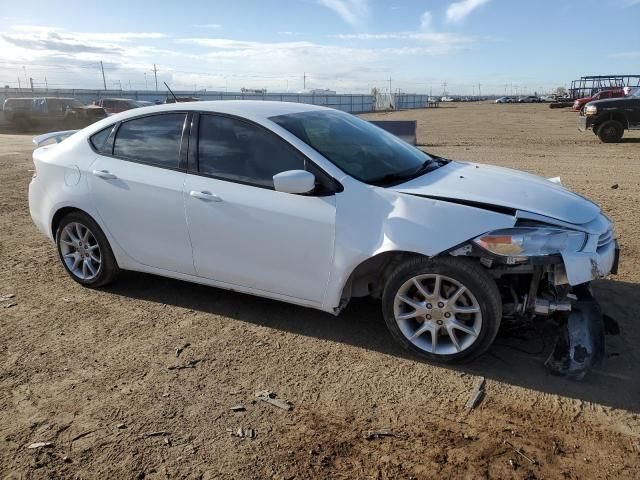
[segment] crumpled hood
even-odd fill
[[[452,161],[441,168],[405,183],[392,187],[393,190],[409,194],[472,202],[530,212],[575,224],[582,224],[593,220],[601,211],[597,205],[581,196],[572,192],[561,186],[543,178],[520,171],[499,167],[472,163]]]

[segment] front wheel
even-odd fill
[[[597,129],[597,135],[601,142],[606,143],[615,143],[619,142],[622,138],[624,133],[624,129],[623,125],[619,122],[615,120],[608,120],[601,124]]]
[[[95,221],[87,215],[79,211],[70,213],[63,218],[56,229],[56,243],[59,255],[65,269],[72,279],[85,286],[95,288],[106,285],[114,280],[120,271],[107,239],[102,231]]]
[[[416,258],[401,264],[390,276],[384,289],[382,301],[383,315],[388,328],[396,340],[408,350],[426,359],[444,363],[468,361],[484,353],[491,345],[498,331],[502,315],[502,303],[496,283],[481,266],[467,259],[451,258]]]

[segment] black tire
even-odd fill
[[[619,121],[613,120],[608,120],[599,125],[597,129],[597,135],[601,142],[606,143],[618,143],[622,139],[624,132],[624,127]]]
[[[117,277],[120,271],[108,241],[102,230],[92,218],[83,212],[77,211],[68,214],[60,221],[56,229],[55,235],[55,239],[60,261],[71,278],[82,285],[91,288],[96,288],[104,286],[114,281]],[[86,279],[81,278],[72,271],[63,257],[63,233],[66,226],[76,223],[88,228],[99,248],[98,251],[100,260],[100,264],[96,274],[90,278]]]
[[[392,272],[387,281],[382,296],[382,312],[387,326],[395,340],[412,353],[428,360],[440,363],[459,363],[472,360],[487,351],[493,342],[498,332],[502,316],[502,302],[498,288],[493,278],[480,265],[469,259],[449,257],[435,258],[417,257],[400,265]],[[477,300],[482,317],[482,324],[476,338],[470,346],[460,352],[449,354],[434,354],[420,348],[410,341],[403,333],[395,319],[394,308],[396,294],[403,285],[414,277],[423,274],[439,274],[454,280],[465,286]]]

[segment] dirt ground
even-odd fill
[[[542,365],[553,343],[542,324],[520,331],[503,331],[489,353],[471,365],[448,369],[412,359],[390,339],[375,300],[355,300],[339,317],[278,302],[143,274],[127,273],[114,286],[94,292],[70,280],[58,262],[54,246],[35,229],[28,214],[27,189],[32,167],[30,135],[0,134],[0,295],[16,295],[0,302],[0,478],[20,478],[387,479],[476,478],[527,479],[640,479],[640,302],[640,187],[640,134],[629,134],[622,144],[601,145],[593,134],[577,132],[575,114],[541,105],[454,104],[445,108],[371,115],[366,118],[418,119],[418,139],[423,149],[444,156],[518,168],[549,177],[560,175],[565,185],[597,201],[615,221],[622,248],[620,275],[596,283],[596,293],[605,313],[619,321],[621,335],[607,337],[607,359],[582,383],[548,375]],[[267,389],[292,402],[294,409],[287,412],[255,399],[255,393]],[[486,397],[474,411],[464,408],[479,375],[486,378]],[[362,432],[385,428],[395,435],[366,439]],[[239,428],[254,429],[255,439],[232,436]],[[197,360],[194,368],[171,370],[166,367]],[[34,442],[52,442],[48,447],[29,449]],[[178,359],[175,349],[188,343]],[[241,403],[246,411],[230,410]]]

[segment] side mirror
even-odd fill
[[[274,186],[276,191],[294,194],[302,194],[311,192],[315,187],[315,178],[314,174],[304,170],[292,170],[288,171],[282,172],[273,176]]]

